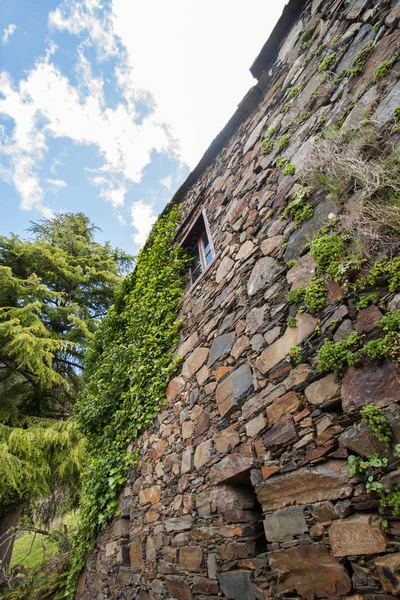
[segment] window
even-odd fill
[[[202,210],[195,223],[184,240],[182,246],[187,249],[192,257],[192,261],[189,268],[188,289],[192,287],[211,263],[215,255],[208,224],[204,210]]]

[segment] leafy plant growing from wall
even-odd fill
[[[114,517],[118,509],[118,493],[126,479],[130,466],[135,462],[137,453],[129,454],[126,446],[136,439],[139,433],[152,424],[155,416],[165,400],[165,388],[178,363],[174,354],[179,335],[180,323],[177,316],[183,294],[182,275],[186,261],[183,251],[173,242],[180,211],[175,207],[157,221],[144,248],[140,251],[134,272],[126,277],[116,295],[115,302],[92,340],[85,361],[85,388],[76,407],[76,420],[86,439],[87,447],[87,460],[83,480],[83,494],[79,531],[76,538],[68,584],[68,597],[72,598],[77,577],[102,525]]]

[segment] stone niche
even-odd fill
[[[184,297],[179,316],[182,326],[178,353],[183,363],[166,389],[166,401],[153,425],[130,444],[129,451],[140,450],[138,466],[131,473],[119,499],[121,514],[101,531],[79,582],[76,600],[217,600],[276,600],[284,598],[336,600],[389,600],[400,595],[399,559],[400,524],[387,507],[379,507],[379,497],[367,492],[363,478],[348,476],[347,456],[378,453],[388,458],[387,472],[382,480],[386,490],[400,487],[394,449],[380,442],[361,420],[359,410],[370,401],[381,407],[393,431],[393,445],[400,442],[400,372],[391,360],[373,361],[348,368],[342,376],[317,370],[317,354],[325,339],[340,342],[356,330],[371,341],[381,334],[376,324],[386,313],[400,309],[400,297],[383,282],[376,303],[358,311],[358,297],[330,279],[324,279],[325,306],[312,314],[299,303],[287,303],[286,295],[320,275],[309,249],[313,237],[337,215],[341,224],[359,212],[359,189],[334,202],[326,187],[316,187],[308,199],[313,215],[299,225],[286,211],[300,185],[315,185],[303,177],[308,154],[326,130],[358,127],[365,118],[376,129],[381,146],[400,147],[396,109],[400,104],[399,7],[398,2],[291,0],[251,70],[259,80],[171,202],[182,204],[182,224],[176,235],[179,243],[204,233],[195,229],[200,214],[213,252],[193,238],[204,252],[201,275]],[[341,69],[350,69],[363,50],[363,69],[354,77]],[[376,80],[375,69],[387,60],[390,68]],[[382,530],[379,515],[388,523]],[[244,4],[243,19],[249,21]]]

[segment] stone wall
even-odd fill
[[[394,363],[386,361],[348,368],[343,378],[316,370],[316,354],[324,339],[344,340],[353,329],[373,337],[376,323],[386,311],[399,309],[400,298],[385,287],[379,290],[379,302],[357,312],[353,297],[334,282],[326,279],[327,299],[325,308],[317,314],[301,312],[284,300],[289,290],[308,283],[315,274],[315,263],[307,251],[313,237],[332,215],[349,215],[349,205],[333,201],[322,189],[316,189],[309,199],[315,213],[298,228],[282,214],[297,186],[308,151],[322,129],[338,123],[343,130],[358,126],[367,116],[381,135],[398,144],[400,136],[392,132],[394,110],[400,103],[398,48],[400,5],[394,2],[312,0],[304,3],[304,10],[288,30],[275,56],[268,55],[271,70],[261,76],[257,90],[260,101],[188,190],[183,199],[182,223],[187,223],[201,206],[206,210],[217,255],[198,284],[186,294],[182,306],[182,368],[167,388],[167,401],[153,426],[139,438],[140,459],[120,497],[121,515],[103,531],[81,577],[77,598],[104,600],[110,598],[148,600],[171,599],[182,600],[300,598],[390,599],[400,594],[400,521],[390,516],[386,531],[378,523],[379,499],[366,492],[362,478],[348,476],[347,455],[354,452],[362,456],[377,452],[388,457],[392,477],[396,478],[397,460],[360,420],[359,408],[371,401],[384,408],[396,441],[400,443],[400,371]],[[374,43],[360,74],[336,79],[370,40]],[[275,165],[277,156],[286,156],[297,169],[293,176],[285,176]],[[276,126],[275,141],[271,153],[262,154],[260,137]],[[381,79],[374,81],[375,67],[392,58],[392,69]],[[292,345],[302,348],[299,364],[288,355]],[[335,53],[334,60],[327,70],[320,69],[321,61]],[[289,132],[288,146],[279,151],[279,139]],[[296,316],[296,327],[287,326],[288,316]],[[295,258],[295,266],[285,264]]]

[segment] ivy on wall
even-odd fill
[[[72,599],[77,577],[102,525],[115,516],[118,509],[118,495],[136,455],[127,453],[127,446],[147,427],[151,425],[160,406],[164,403],[166,385],[176,369],[178,360],[174,355],[178,340],[180,325],[177,316],[183,294],[182,275],[187,261],[183,250],[173,242],[180,213],[179,208],[173,207],[168,214],[158,219],[144,248],[140,251],[134,272],[126,277],[116,295],[115,302],[93,338],[87,353],[84,374],[86,386],[76,406],[76,420],[86,439],[88,455],[83,480],[83,494],[80,527],[76,538],[66,593]]]

